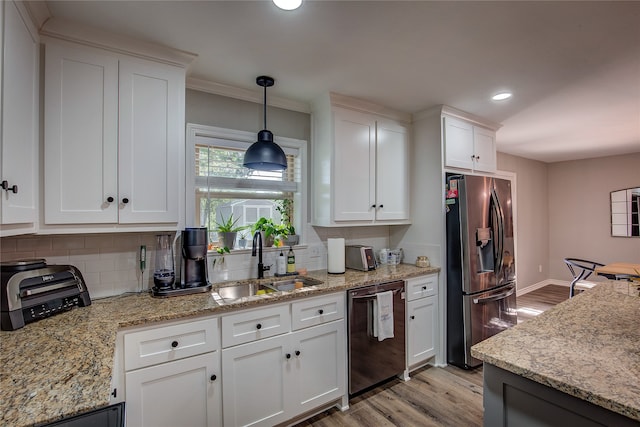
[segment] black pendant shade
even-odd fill
[[[287,162],[285,154],[281,147],[273,141],[273,133],[267,130],[266,119],[266,111],[267,107],[266,92],[267,87],[273,86],[274,82],[273,78],[266,76],[261,76],[256,79],[256,83],[260,86],[264,87],[264,129],[258,132],[258,137],[256,142],[252,144],[245,153],[243,165],[250,169],[269,171],[274,171],[285,170],[287,167]]]

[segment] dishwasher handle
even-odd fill
[[[358,296],[351,296],[352,301],[353,300],[368,300],[376,298],[377,293],[372,293],[374,294],[369,294]],[[391,290],[395,296],[398,292],[402,290],[402,288],[398,288]],[[387,291],[383,291],[381,292],[385,292]]]

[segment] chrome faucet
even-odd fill
[[[258,279],[264,278],[264,271],[270,270],[270,266],[263,266],[263,248],[262,235],[260,231],[256,231],[253,237],[252,252],[252,256],[256,256],[256,251],[258,254]]]

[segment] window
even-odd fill
[[[304,187],[302,169],[305,160],[306,142],[287,138],[274,138],[286,153],[288,166],[286,170],[277,172],[249,170],[242,165],[245,150],[255,141],[256,135],[252,133],[188,124],[187,129],[188,162],[187,199],[187,226],[208,227],[210,243],[219,242],[216,223],[226,222],[232,217],[236,227],[244,227],[244,231],[237,235],[238,240],[244,235],[251,241],[251,226],[262,217],[273,219],[274,223],[280,224],[282,219],[278,208],[284,199],[291,200],[293,209],[289,213],[292,224],[299,235],[304,214]]]

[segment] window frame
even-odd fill
[[[186,174],[185,187],[185,227],[198,227],[195,223],[196,214],[195,213],[196,199],[194,190],[196,186],[195,148],[200,138],[208,138],[221,140],[236,147],[247,149],[256,139],[256,133],[219,127],[187,123],[186,130],[185,170]],[[308,197],[308,189],[307,180],[308,174],[307,141],[291,138],[274,136],[274,142],[281,146],[285,152],[289,149],[297,150],[301,169],[298,192],[294,194],[294,202],[298,215],[300,226],[296,227],[296,231],[300,238],[300,244],[306,243],[306,232]]]

